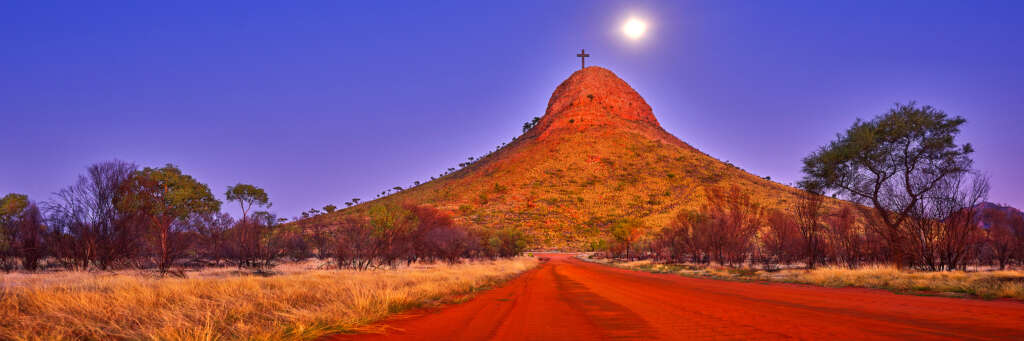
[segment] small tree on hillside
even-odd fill
[[[532,120],[525,123],[524,124],[522,128],[523,133],[525,133],[534,127],[539,123],[540,119],[540,117],[533,117],[533,119]]]

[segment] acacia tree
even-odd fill
[[[930,106],[919,107],[913,102],[907,104],[898,104],[887,113],[868,121],[857,120],[847,131],[803,160],[805,177],[800,183],[801,187],[828,190],[847,196],[850,200],[870,205],[883,224],[880,231],[887,241],[892,260],[899,269],[906,263],[903,245],[906,238],[904,224],[920,201],[949,177],[970,171],[972,162],[968,155],[974,151],[970,144],[957,145],[954,140],[966,120],[960,116],[952,117]]]
[[[228,186],[227,190],[225,194],[227,201],[232,202],[237,201],[239,204],[243,215],[242,220],[245,221],[247,219],[249,210],[254,206],[268,208],[271,206],[268,196],[264,190],[253,185],[240,183],[233,186]]]
[[[182,256],[187,241],[182,239],[181,233],[189,216],[219,211],[221,203],[215,199],[207,186],[184,174],[174,165],[168,164],[161,168],[146,168],[140,171],[135,171],[123,187],[117,206],[121,210],[141,215],[149,221],[149,225],[155,236],[158,255],[157,264],[161,273],[165,273],[177,258]]]

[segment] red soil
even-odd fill
[[[548,255],[553,260],[497,289],[488,291],[465,303],[390,319],[378,324],[385,334],[339,335],[338,340],[590,340],[617,339],[772,339],[789,338],[812,339],[1024,339],[1024,304],[1016,302],[899,295],[879,290],[846,288],[838,289],[798,285],[733,282],[637,272],[584,262],[567,255]]]

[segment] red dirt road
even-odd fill
[[[485,292],[465,303],[384,321],[377,326],[386,326],[386,334],[337,335],[338,340],[563,340],[652,339],[682,340],[725,339],[833,339],[850,340],[879,339],[1009,339],[1024,340],[1024,303],[1016,302],[899,295],[880,290],[825,288],[801,285],[731,282],[631,271],[585,262],[566,255],[549,255],[552,260],[499,288]]]

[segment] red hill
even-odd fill
[[[738,186],[766,206],[781,207],[795,204],[795,189],[766,180],[704,154],[662,129],[650,107],[638,93],[609,70],[598,67],[588,67],[574,73],[554,90],[545,114],[533,128],[506,146],[450,174],[410,189],[336,213],[324,219],[363,212],[370,206],[383,202],[426,204],[454,212],[459,223],[496,228],[513,227],[526,231],[534,247],[586,249],[592,242],[606,238],[612,223],[621,218],[639,219],[650,228],[662,227],[681,210],[699,208],[708,189],[717,186]]]

